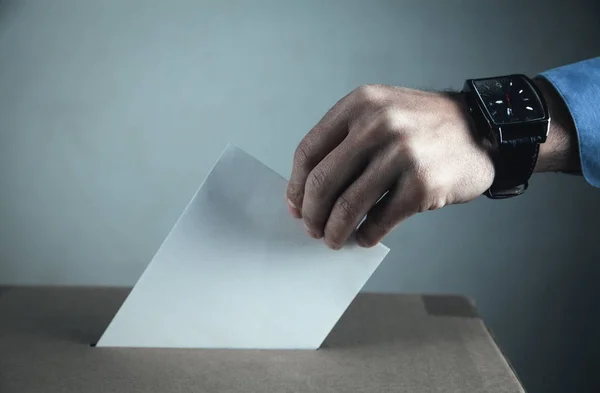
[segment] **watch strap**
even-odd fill
[[[528,188],[528,182],[534,170],[537,160],[540,146],[539,143],[524,143],[520,144],[504,144],[499,147],[494,161],[496,174],[492,186],[486,191],[485,195],[490,198],[497,199],[507,198],[522,194]]]

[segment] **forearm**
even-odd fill
[[[537,163],[535,168],[535,172],[556,172],[581,173],[581,165],[580,161],[576,129],[567,107],[563,100],[550,83],[542,77],[536,77],[535,81],[547,103],[551,118],[549,131],[547,141],[540,145],[540,149]]]

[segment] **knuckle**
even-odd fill
[[[380,236],[382,236],[388,233],[393,227],[392,223],[388,220],[382,217],[378,217],[371,220],[371,224],[377,231]]]
[[[396,130],[400,128],[401,122],[401,113],[393,107],[388,107],[383,109],[379,112],[378,119],[379,121],[378,128],[384,131]]]
[[[357,142],[363,146],[381,145],[390,146],[404,149],[404,134],[399,127],[398,113],[392,108],[385,108],[376,112],[374,116],[366,122],[363,125],[355,135]]]
[[[317,197],[321,197],[325,194],[326,182],[326,176],[325,172],[321,169],[317,167],[317,168],[313,169],[309,175],[306,184],[307,192]]]
[[[377,85],[368,84],[362,85],[356,88],[352,93],[353,97],[357,102],[362,103],[370,103],[376,101],[381,95],[381,87]]]
[[[310,164],[310,149],[306,143],[302,142],[297,147],[294,154],[294,163],[297,167],[304,168],[308,167]]]
[[[344,195],[341,195],[336,202],[334,209],[335,218],[343,223],[353,222],[358,214],[357,204],[350,198]]]
[[[396,164],[404,167],[409,170],[418,165],[420,159],[412,141],[408,137],[404,137],[400,135],[395,135],[391,140],[389,149],[390,155]]]

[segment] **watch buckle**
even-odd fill
[[[484,194],[484,195],[491,199],[505,199],[517,196],[523,194],[527,190],[528,186],[528,182],[525,183],[510,189],[499,190],[493,191],[491,186]]]

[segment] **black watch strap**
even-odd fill
[[[495,169],[496,173],[494,182],[490,188],[486,191],[485,195],[490,198],[497,199],[507,198],[522,194],[527,189],[529,180],[534,170],[537,160],[540,145],[537,143],[525,143],[521,144],[508,144],[499,146],[495,159]]]

